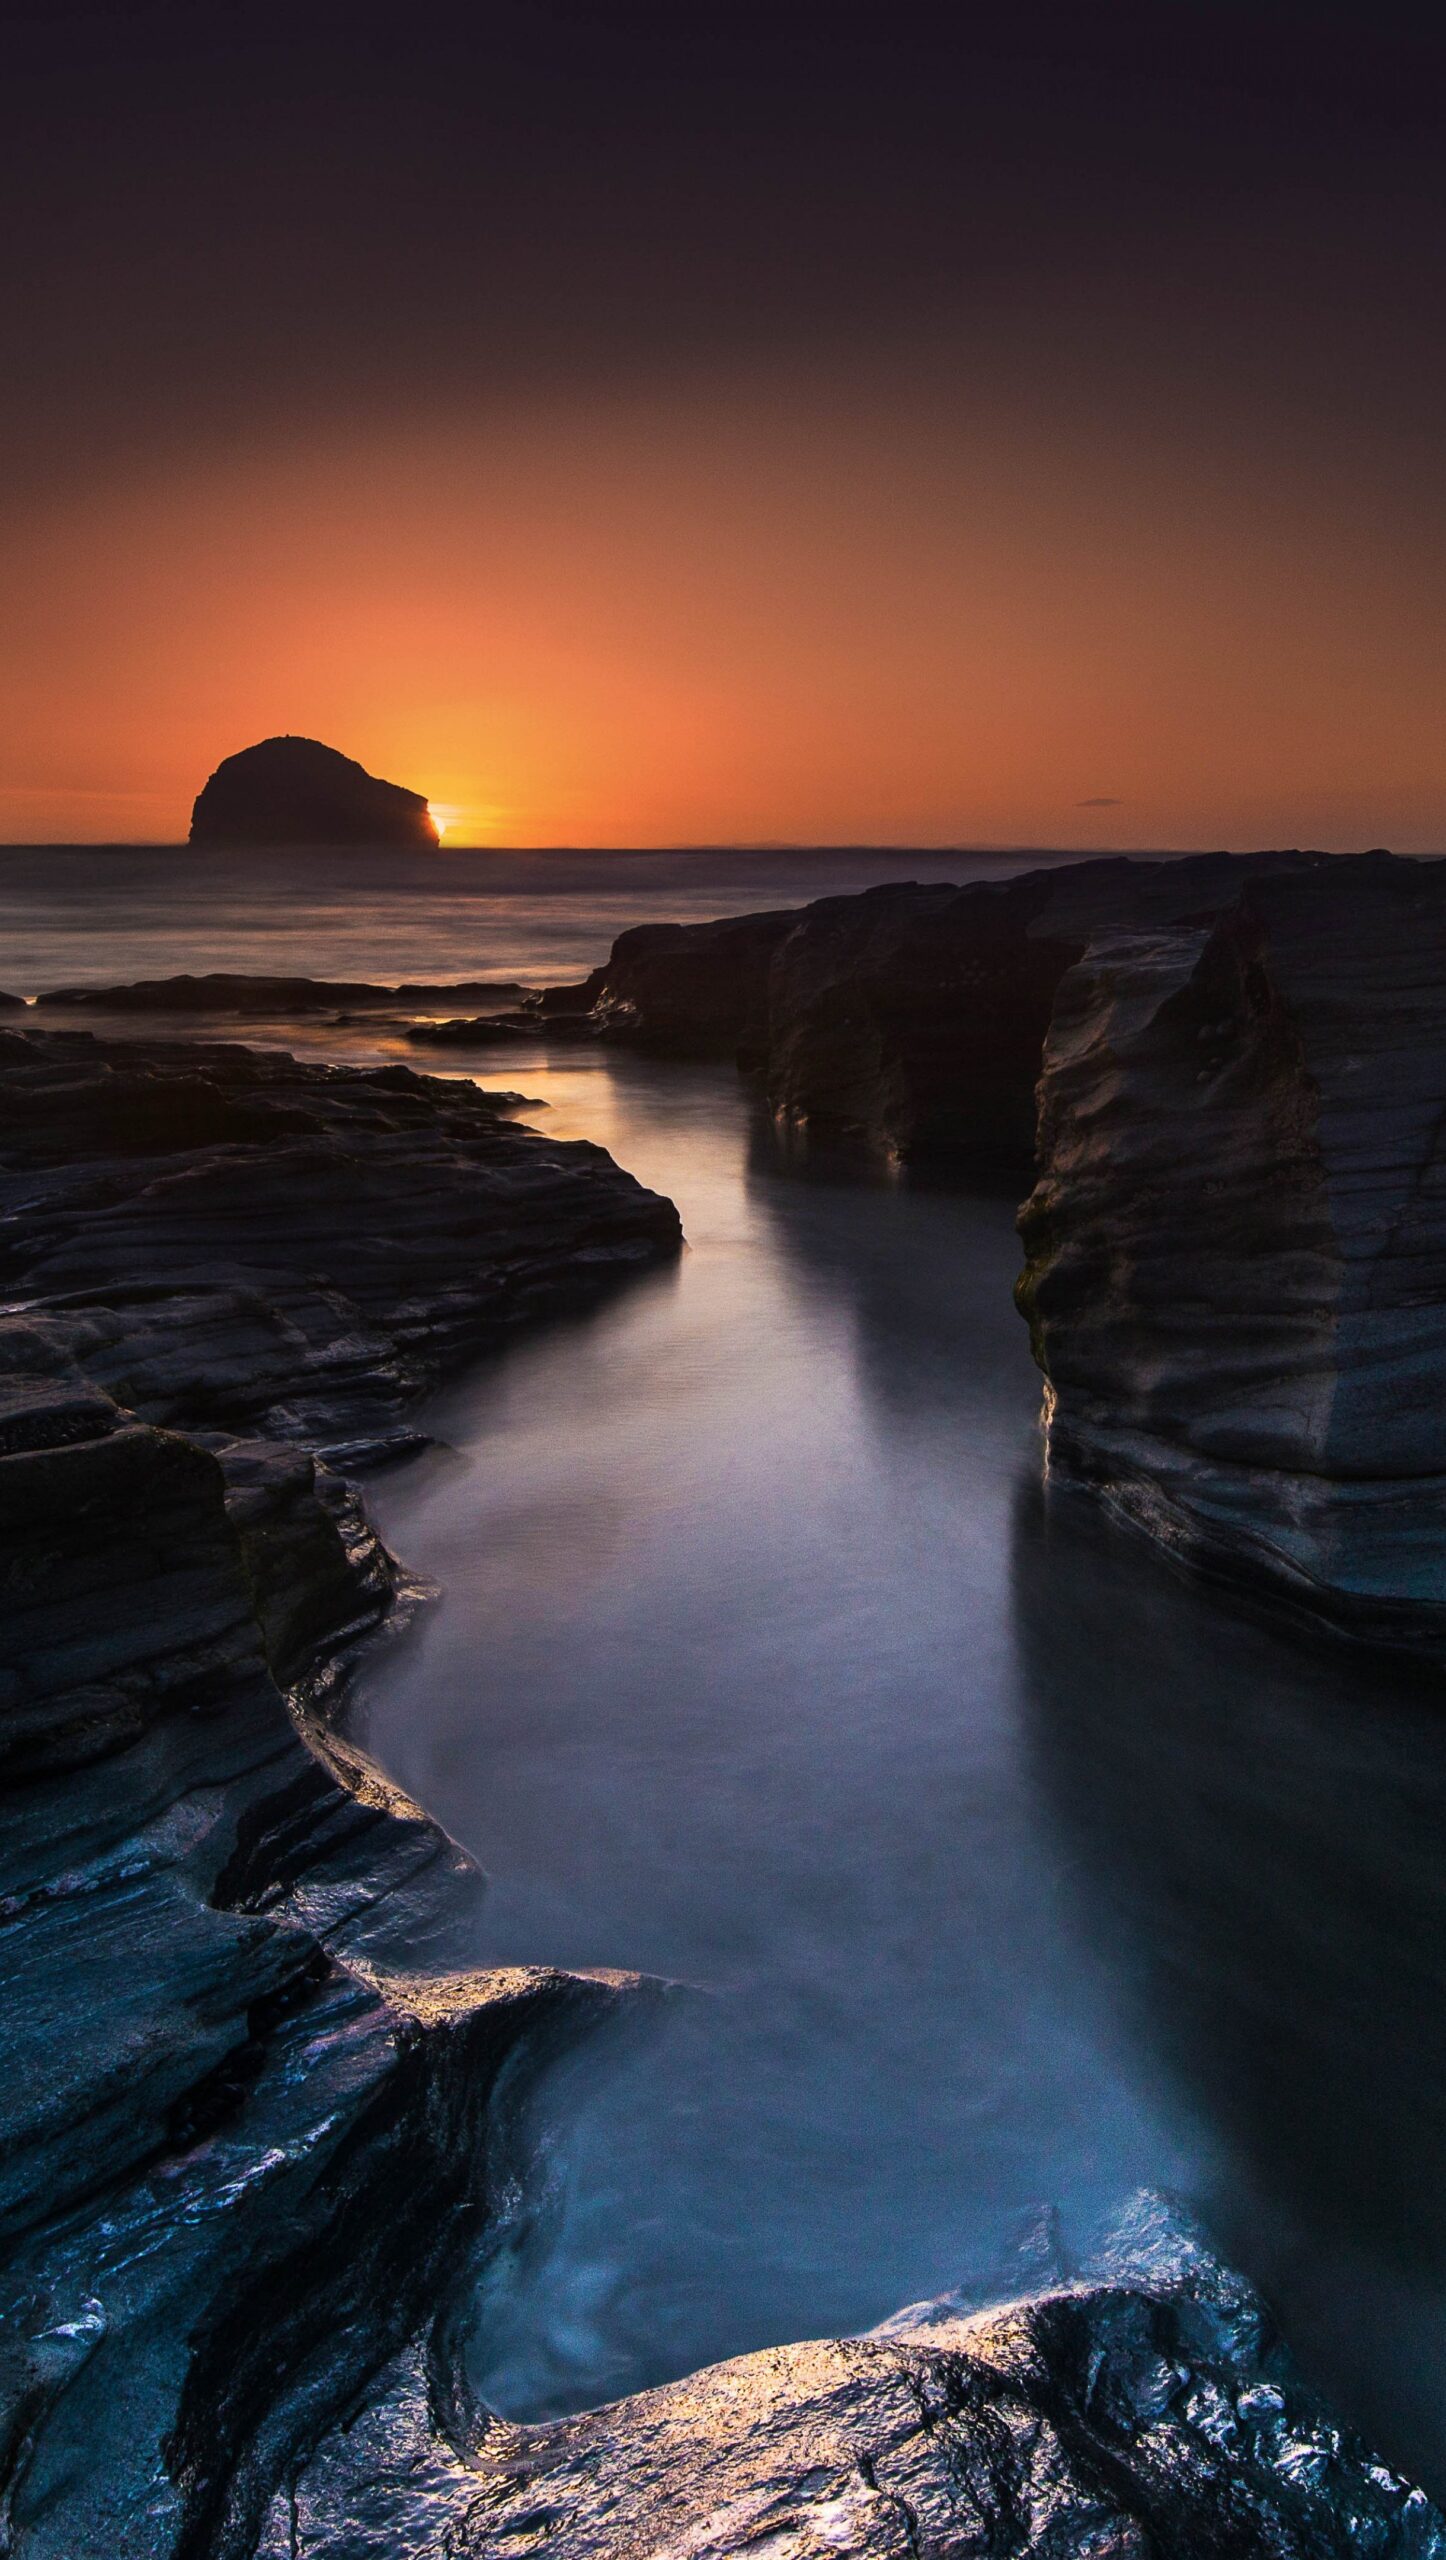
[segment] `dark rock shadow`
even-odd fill
[[[778,1246],[798,1275],[848,1309],[854,1321],[859,1380],[894,1425],[914,1419],[936,1424],[950,1412],[967,1428],[985,1403],[995,1417],[1016,1414],[1021,1438],[1034,1426],[1040,1385],[1011,1292],[1022,1259],[1015,1226],[1017,1206],[1030,1185],[1027,1173],[894,1172],[855,1153],[802,1145],[758,1103],[750,1122],[745,1174],[751,1202],[767,1215]]]
[[[1012,1568],[1026,1740],[1041,1801],[1072,1870],[1081,1921],[1117,1978],[1122,2011],[1205,2126],[1222,2168],[1209,2206],[1222,2244],[1274,2298],[1293,2346],[1313,2376],[1392,2459],[1439,2490],[1446,2471],[1446,1731],[1440,1684],[1344,1645],[1314,1644],[1193,1584],[1081,1495],[1029,1485],[1016,1502]]]

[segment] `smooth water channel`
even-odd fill
[[[374,1485],[375,1510],[392,1544],[446,1588],[413,1637],[376,1657],[357,1718],[370,1746],[491,1872],[479,1958],[640,1967],[692,1986],[645,2036],[568,2065],[537,2107],[545,2201],[491,2270],[476,2331],[476,2379],[493,2404],[521,2416],[594,2402],[756,2344],[862,2326],[997,2261],[1034,2208],[1057,2203],[1069,2234],[1145,2181],[1181,2188],[1276,2298],[1297,2351],[1345,2409],[1416,2471],[1442,2478],[1446,1913],[1441,1862],[1446,1732],[1435,1701],[1356,1659],[1252,1622],[1188,1586],[1079,1497],[1041,1494],[1037,1380],[1009,1292],[1018,1260],[1011,1200],[785,1171],[731,1072],[536,1049],[488,1056],[486,1078],[545,1096],[550,1131],[591,1136],[680,1204],[690,1247],[680,1270],[525,1345],[437,1400],[428,1424],[451,1449]]]

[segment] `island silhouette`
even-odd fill
[[[266,846],[309,847],[363,846],[436,851],[440,833],[423,794],[370,774],[359,762],[314,739],[282,734],[259,742],[222,760],[195,800],[188,840],[193,845],[226,848]]]

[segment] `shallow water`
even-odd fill
[[[526,1044],[479,1061],[481,1080],[538,1096],[550,1131],[593,1137],[680,1204],[690,1248],[679,1270],[514,1349],[437,1399],[428,1424],[449,1446],[371,1488],[385,1534],[446,1592],[409,1638],[374,1655],[356,1713],[373,1748],[491,1871],[475,1958],[637,1966],[686,1984],[649,2032],[561,2065],[534,2112],[544,2204],[518,2216],[486,2277],[473,2346],[478,2387],[517,2415],[584,2404],[757,2344],[863,2325],[998,2261],[1022,2217],[1051,2202],[1076,2229],[1145,2180],[1181,2187],[1274,2297],[1301,2360],[1402,2466],[1446,2486],[1446,1866],[1446,1727],[1435,1698],[1391,1672],[1233,1613],[1078,1499],[1040,1490],[1036,1376],[1008,1295],[1017,1260],[1012,1201],[784,1168],[731,1072]],[[92,901],[79,870],[8,874],[14,986],[233,965],[329,974],[554,976],[592,965],[619,920],[786,901],[741,871],[648,889],[584,868],[574,889],[404,893],[295,864],[224,885],[165,902],[176,864]],[[395,1032],[311,1022],[244,1032],[335,1057],[398,1055]]]
[[[1298,2353],[1380,2443],[1439,2482],[1446,2266],[1443,1831],[1446,1731],[1434,1702],[1377,1669],[1231,1613],[1075,1498],[1041,1496],[1035,1374],[1009,1292],[1018,1257],[1011,1201],[784,1172],[731,1074],[585,1053],[548,1072],[502,1054],[494,1072],[550,1096],[549,1127],[597,1137],[681,1205],[690,1248],[682,1266],[589,1321],[537,1339],[439,1399],[430,1424],[456,1451],[374,1487],[385,1533],[447,1589],[414,1641],[377,1659],[360,1718],[371,1745],[493,1875],[480,1955],[645,1968],[701,1987],[619,2057],[576,2060],[538,2110],[546,2207],[521,2221],[488,2275],[474,2347],[478,2387],[519,2416],[589,2403],[759,2343],[865,2325],[998,2259],[1035,2207],[1058,2204],[1068,2233],[1146,2181],[1182,2188],[1279,2302]]]

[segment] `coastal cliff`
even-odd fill
[[[1290,2369],[1263,2304],[1160,2199],[1143,2194],[1085,2267],[978,2312],[956,2297],[914,2306],[865,2337],[780,2346],[573,2418],[519,2427],[468,2405],[443,2357],[398,2359],[345,2430],[333,2432],[273,2503],[258,2560],[387,2560],[411,2551],[487,2560],[550,2548],[568,2560],[804,2560],[834,2552],[862,2560],[1104,2560],[1180,2554],[1180,2560],[1328,2560],[1367,2550],[1398,2560],[1441,2560],[1446,2518],[1332,2422]]]
[[[678,1213],[586,1141],[560,1143],[510,1124],[519,1096],[488,1096],[467,1082],[429,1079],[401,1066],[369,1071],[311,1065],[234,1045],[98,1040],[85,1033],[0,1032],[0,1102],[5,1132],[0,1163],[0,1278],[52,1343],[144,1419],[185,1427],[332,1441],[395,1428],[404,1406],[448,1369],[534,1316],[595,1300],[611,1285],[679,1250]]]
[[[1439,1409],[1446,1354],[1446,1155],[1446,870],[1366,856],[1329,865],[1306,879],[1261,878],[1215,919],[1099,935],[1060,984],[1040,1089],[1040,1180],[1020,1219],[1028,1265],[1018,1293],[1047,1382],[1047,1447],[1053,1475],[1086,1484],[1193,1565],[1275,1596],[1355,1634],[1439,1655],[1446,1638],[1446,1450]]]

